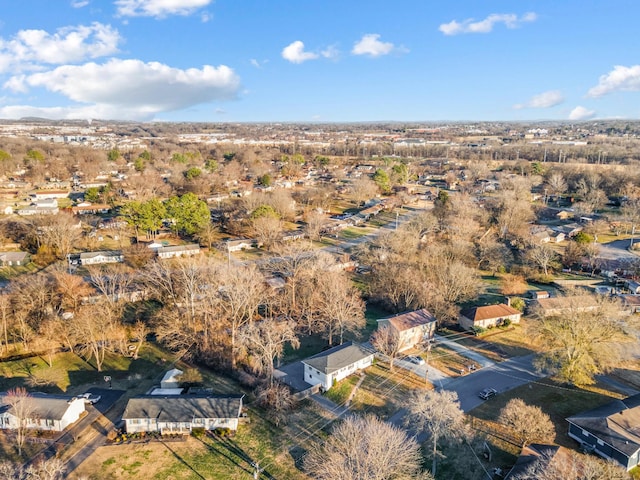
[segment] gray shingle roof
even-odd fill
[[[369,356],[374,354],[360,345],[354,344],[351,342],[347,342],[339,346],[335,347],[315,355],[302,362],[326,374],[332,373],[342,368],[350,365]]]
[[[589,432],[604,442],[627,455],[632,455],[640,449],[640,393],[622,400],[615,400],[600,407],[580,413],[567,419],[567,421]]]
[[[243,395],[236,396],[177,396],[173,397],[143,396],[130,399],[122,416],[123,419],[154,418],[162,422],[190,422],[195,418],[238,418],[241,412]]]
[[[69,402],[75,397],[60,395],[50,395],[38,392],[29,393],[29,401],[32,406],[32,411],[29,417],[33,419],[40,419],[61,420],[69,407]],[[7,404],[5,391],[0,394],[0,413],[7,411],[11,414],[11,407]]]

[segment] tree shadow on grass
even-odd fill
[[[255,470],[255,461],[231,439],[227,437],[221,437],[217,435],[210,435],[214,443],[206,443],[200,439],[199,439],[208,449],[210,451],[228,459],[228,460],[241,469],[249,474],[253,475]],[[265,478],[271,480],[275,478],[263,469],[260,474],[260,478]]]
[[[193,472],[197,477],[203,480],[205,480],[205,477],[204,477],[199,473],[188,463],[176,452],[165,442],[161,442],[165,447],[169,451],[170,451],[175,458],[187,468]]]

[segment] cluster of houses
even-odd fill
[[[92,265],[124,262],[124,254],[118,250],[113,251],[99,251],[70,254],[67,257],[69,265],[83,266]],[[198,255],[201,251],[199,245],[194,244],[167,246],[156,243],[152,243],[147,246],[156,253],[158,258],[163,259],[168,259]]]
[[[221,428],[236,431],[244,415],[243,410],[243,395],[215,395],[206,389],[184,389],[180,380],[183,372],[173,368],[165,374],[158,387],[153,388],[146,394],[129,399],[121,417],[127,433],[156,432],[162,434],[188,434],[195,429],[215,430]],[[567,418],[569,436],[579,442],[583,449],[619,463],[628,470],[640,464],[640,393]],[[346,377],[361,372],[373,364],[376,353],[370,346],[347,342],[300,361],[301,368],[295,371],[300,378],[288,379],[280,376],[282,382],[317,391],[329,390]],[[26,426],[38,430],[62,431],[77,421],[85,410],[85,399],[68,396],[31,393],[28,399],[32,404]],[[379,326],[393,329],[400,343],[400,352],[419,347],[432,339],[435,333],[436,319],[426,308],[379,319]],[[472,307],[462,310],[459,317],[460,325],[466,329],[502,325],[507,319],[515,324],[520,321],[520,312],[506,304]],[[568,450],[554,445],[533,444],[525,448],[513,469],[504,478],[515,478],[534,462],[559,462],[568,457]],[[5,394],[0,394],[0,429],[17,428],[21,420],[15,415],[18,410]],[[546,314],[553,315],[570,305],[580,304],[579,299],[571,298],[561,304],[549,298],[537,300]],[[592,308],[591,304],[584,304],[582,308]]]

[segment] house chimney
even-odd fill
[[[508,305],[506,306],[511,306],[511,301],[510,297],[506,296],[504,300],[504,304]]]

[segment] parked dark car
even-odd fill
[[[497,394],[497,390],[493,388],[486,388],[480,392],[478,394],[481,399],[486,400]]]

